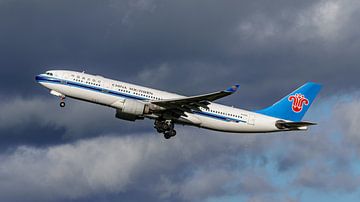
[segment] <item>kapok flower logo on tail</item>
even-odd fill
[[[307,105],[309,104],[309,100],[303,95],[299,93],[298,93],[294,95],[290,95],[288,98],[289,101],[292,102],[292,108],[293,112],[298,113],[302,111],[303,107],[303,105]]]

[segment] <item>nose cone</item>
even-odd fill
[[[37,83],[41,84],[41,85],[46,87],[45,84],[46,84],[45,80],[46,82],[46,78],[41,74],[36,76],[35,75],[35,79]]]
[[[41,76],[39,75],[38,74],[35,78],[35,79],[38,83],[41,79]]]

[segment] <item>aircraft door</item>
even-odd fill
[[[248,117],[247,124],[252,125],[256,124],[255,123],[255,115],[251,114],[249,114]]]

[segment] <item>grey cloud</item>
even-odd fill
[[[12,149],[3,151],[0,177],[4,180],[2,186],[7,199],[18,199],[29,196],[39,200],[55,200],[67,198],[77,200],[109,194],[122,198],[131,190],[135,193],[142,193],[147,196],[162,200],[174,199],[179,200],[204,200],[208,198],[229,195],[246,194],[251,200],[258,200],[268,195],[280,200],[278,194],[285,192],[287,188],[277,186],[268,176],[267,166],[273,165],[277,166],[276,175],[293,173],[298,177],[287,184],[322,191],[354,192],[358,186],[358,176],[349,169],[359,160],[354,154],[357,150],[357,117],[354,113],[358,107],[358,93],[351,93],[317,100],[310,113],[310,120],[321,122],[319,126],[313,127],[306,133],[286,133],[267,135],[241,135],[225,134],[198,129],[178,126],[179,136],[167,142],[160,136],[154,136],[154,132],[142,134],[141,130],[134,130],[134,125],[151,123],[129,123],[129,131],[123,128],[123,133],[107,133],[117,131],[115,125],[124,123],[113,117],[113,110],[81,102],[70,102],[67,109],[58,109],[56,98],[16,98],[5,101],[1,104],[1,118],[2,142],[7,131],[20,128],[43,127],[49,125],[55,128],[65,128],[59,135],[72,137],[70,142],[59,141],[57,146],[45,144],[40,148],[29,146],[13,146]],[[10,190],[19,184],[26,185],[17,188],[22,194],[15,196]],[[52,135],[51,131],[38,131],[43,137]],[[100,134],[108,134],[103,137],[81,140]],[[75,183],[76,189],[69,189],[69,184]],[[23,133],[19,140],[26,136],[35,134]],[[316,174],[323,169],[321,175]],[[102,130],[108,127],[112,130]],[[44,194],[41,190],[48,190]]]
[[[294,12],[293,8],[287,8],[282,10],[273,16],[268,16],[270,12],[257,12],[253,15],[249,15],[246,20],[243,20],[238,27],[239,35],[259,45],[267,45],[269,41],[277,40],[275,41],[280,43],[280,40],[292,40],[294,44],[289,43],[289,45],[297,45],[300,43],[307,41],[320,40],[320,42],[328,43],[332,45],[340,40],[347,38],[349,34],[357,34],[357,32],[349,32],[352,28],[351,21],[360,5],[358,1],[350,0],[343,1],[329,0],[324,0],[322,1],[316,1],[309,5],[301,7]]]
[[[162,64],[161,64],[156,68],[146,68],[138,73],[134,79],[135,80],[143,83],[147,83],[150,85],[158,84],[166,78],[169,77],[171,77],[171,72],[169,67],[168,64],[164,63]]]
[[[236,176],[231,171],[225,170],[221,168],[213,168],[215,169],[203,170],[198,170],[191,174],[183,181],[177,184],[177,192],[174,192],[185,201],[195,201],[207,199],[210,196],[214,196],[223,195],[227,193],[225,186],[230,181]]]
[[[344,131],[344,144],[350,144],[355,146],[357,147],[357,149],[360,144],[360,135],[359,130],[360,114],[357,112],[360,112],[360,101],[359,103],[360,95],[358,94],[354,94],[353,96],[347,97],[336,105],[336,109],[334,113],[334,115],[340,117],[344,117],[342,118],[344,119],[340,120],[341,127],[341,131]],[[356,152],[359,153],[359,150]],[[343,115],[346,114],[345,116]]]
[[[23,146],[17,148],[14,152],[1,155],[0,178],[2,179],[0,184],[1,198],[5,200],[19,200],[26,198],[33,200],[50,200],[87,198],[99,194],[115,193],[120,194],[130,189],[142,191],[149,194],[160,193],[166,199],[172,197],[184,200],[201,200],[217,193],[221,195],[226,193],[224,186],[231,181],[232,175],[222,168],[213,168],[213,160],[220,157],[213,152],[209,153],[209,149],[216,145],[215,151],[229,153],[228,149],[222,145],[231,143],[226,139],[219,137],[210,137],[209,143],[199,144],[192,139],[202,139],[201,137],[197,138],[185,134],[174,141],[165,142],[160,136],[156,137],[149,134],[139,136],[113,137],[100,137],[88,140],[83,140],[75,143],[49,147],[43,149]],[[174,181],[175,191],[171,191],[171,187],[162,180],[152,177],[161,174],[165,176],[180,177],[195,168],[195,172],[184,179],[178,179]],[[201,157],[203,163],[196,166],[190,163]],[[234,139],[240,144],[236,147],[241,148],[240,139]],[[180,167],[179,173],[172,172]],[[215,142],[224,144],[215,145]],[[171,193],[166,196],[162,193]]]
[[[294,182],[297,185],[309,188],[315,188],[315,189],[327,192],[327,191],[344,192],[354,192],[359,188],[360,184],[360,176],[357,175],[350,170],[334,170],[332,166],[322,165],[322,162],[314,165],[301,168]]]
[[[254,196],[259,195],[266,193],[274,193],[280,191],[269,181],[267,173],[264,173],[263,170],[259,169],[260,170],[253,169],[255,170],[246,170],[248,171],[242,173],[244,177],[240,177],[239,191],[240,190],[242,191],[241,192],[250,196]]]
[[[84,142],[73,145],[64,145],[48,149],[40,149],[24,147],[20,147],[13,155],[6,157],[2,156],[1,174],[2,180],[1,186],[2,198],[8,200],[20,200],[24,198],[28,198],[34,200],[49,200],[62,198],[73,199],[94,193],[98,193],[104,190],[124,191],[125,187],[130,183],[131,172],[137,165],[142,154],[140,150],[133,150],[130,140],[124,140],[120,143],[114,140],[110,141],[100,137],[97,141],[92,141]]]
[[[0,135],[2,139],[1,146],[11,146],[15,144],[57,144],[98,135],[99,133],[122,132],[131,133],[140,132],[152,127],[152,123],[149,121],[136,122],[137,127],[133,128],[133,123],[121,120],[115,118],[115,111],[114,109],[87,103],[79,101],[67,100],[67,107],[61,109],[58,105],[58,98],[49,95],[45,98],[31,98],[17,97],[0,101]]]
[[[19,201],[25,197],[35,200],[84,200],[92,197],[97,198],[108,195],[113,195],[115,199],[133,198],[140,195],[158,200],[201,201],[215,197],[245,195],[249,201],[262,201],[266,198],[276,201],[292,201],[294,196],[284,197],[285,193],[294,186],[300,189],[309,188],[319,191],[333,191],[350,193],[356,191],[359,185],[359,177],[350,170],[354,163],[359,159],[351,154],[357,150],[357,144],[343,144],[352,141],[348,131],[356,131],[356,124],[342,135],[332,136],[331,131],[338,129],[353,113],[348,111],[349,107],[357,106],[356,92],[350,101],[344,103],[341,96],[330,99],[319,100],[319,104],[315,106],[314,112],[318,113],[330,106],[330,117],[325,114],[319,116],[320,125],[305,133],[291,133],[268,135],[240,135],[224,134],[197,129],[178,127],[179,135],[169,141],[149,133],[133,135],[127,134],[108,134],[104,136],[52,146],[35,147],[31,146],[20,146],[2,153],[0,171],[2,199]],[[293,180],[288,179],[286,187],[279,186],[268,176],[277,175],[292,174],[297,177]],[[39,107],[33,101],[27,102],[17,100],[13,102],[18,106],[28,106]],[[22,122],[15,119],[14,126],[22,125],[29,120],[25,118]],[[278,166],[272,175],[267,168],[273,165]],[[43,118],[55,121],[50,113]],[[63,124],[71,129],[72,124]],[[337,113],[342,114],[340,122]],[[30,110],[25,114],[33,114]],[[341,141],[335,141],[331,138],[335,138]],[[7,124],[12,123],[10,118]],[[89,118],[88,124],[92,124]]]
[[[279,197],[265,196],[255,196],[251,197],[246,201],[249,202],[281,202],[298,202],[302,201],[300,199],[288,196],[287,197],[284,193],[283,197]]]

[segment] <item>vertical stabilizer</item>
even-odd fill
[[[321,85],[312,82],[308,82],[280,100],[271,106],[256,112],[258,113],[278,118],[292,121],[297,122],[301,120],[307,111],[317,95],[321,89]]]

